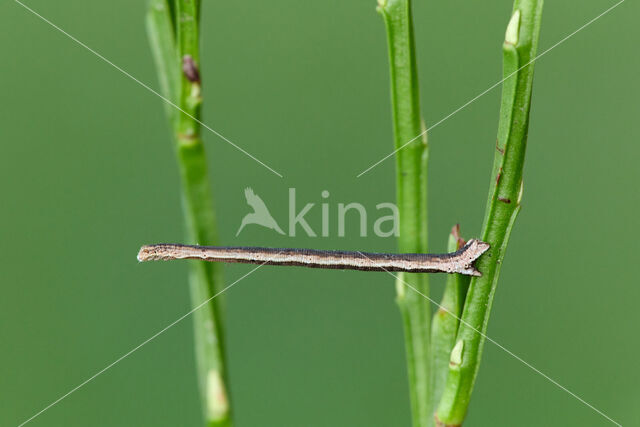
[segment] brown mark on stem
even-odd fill
[[[503,156],[505,152],[504,149],[500,148],[499,144],[499,140],[497,138],[496,141],[496,150],[502,154]]]
[[[199,139],[199,136],[193,133],[179,133],[177,136],[179,140],[184,141],[188,141],[190,142]]]
[[[190,82],[195,83],[200,83],[200,76],[198,68],[193,59],[192,55],[184,55],[182,63],[182,69],[185,76]]]
[[[504,203],[509,204],[511,203],[511,200],[508,198],[506,198],[498,197],[498,200]]]

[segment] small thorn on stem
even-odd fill
[[[451,233],[451,235],[456,239],[457,243],[457,248],[458,250],[465,246],[467,242],[461,237],[460,232],[460,226],[461,225],[457,224],[452,228]]]

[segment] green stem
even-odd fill
[[[173,126],[176,149],[182,184],[182,198],[188,239],[191,244],[214,245],[217,239],[213,202],[204,148],[201,136],[200,120],[202,100],[199,67],[199,0],[151,0],[148,18],[148,28],[163,95],[177,104],[186,114],[173,109],[168,110],[168,117]],[[204,418],[207,426],[218,427],[231,425],[222,329],[220,300],[216,298],[194,313],[194,339],[197,373]],[[219,267],[212,263],[192,261],[189,267],[189,280],[192,305],[196,306],[215,295],[222,285]]]
[[[459,319],[462,314],[464,303],[471,277],[459,274],[449,274],[447,279],[440,307],[433,316],[431,341],[432,349],[432,365],[433,385],[432,398],[435,406],[441,397],[446,383],[448,373],[450,354],[454,346],[459,326]],[[459,225],[455,225],[449,237],[448,252],[453,252],[464,246],[465,242],[460,238]]]
[[[176,65],[178,54],[175,41],[175,30],[173,22],[172,13],[167,0],[151,0],[149,6],[147,17],[147,31],[159,81],[161,93],[173,103],[177,103],[180,77],[179,69]],[[173,124],[177,115],[177,110],[172,106],[165,102],[165,111],[169,121]]]
[[[420,111],[419,92],[413,28],[410,0],[380,0],[378,7],[386,26],[390,66],[391,94],[395,147],[399,148],[412,141],[397,153],[396,166],[397,200],[400,218],[399,251],[409,253],[427,253],[427,137],[415,138],[424,132]],[[396,282],[397,299],[402,315],[404,325],[413,425],[419,427],[431,425],[432,415],[430,393],[430,361],[429,357],[431,312],[428,300],[412,290],[407,290],[403,281],[425,295],[429,294],[427,276],[423,274],[400,275],[400,280]]]
[[[451,354],[450,367],[446,386],[437,411],[437,419],[441,425],[460,426],[466,414],[471,394],[478,371],[493,298],[496,288],[500,268],[512,228],[520,206],[523,184],[522,176],[527,138],[534,66],[528,63],[535,57],[539,35],[543,0],[515,0],[514,11],[507,29],[503,51],[503,72],[505,79],[503,87],[498,138],[486,214],[483,229],[483,240],[491,245],[491,249],[478,261],[477,266],[484,276],[472,279],[467,296],[455,346]]]

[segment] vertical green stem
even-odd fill
[[[415,138],[424,131],[420,111],[419,90],[410,0],[379,0],[378,10],[383,17],[386,28],[389,54],[394,136],[396,149],[402,147],[409,141],[414,140],[396,154],[397,200],[400,216],[399,252],[427,253],[427,138]],[[404,286],[403,281],[428,296],[429,290],[426,274],[401,275],[397,285],[397,300],[402,314],[404,326],[412,413],[414,427],[431,425],[432,415],[430,393],[430,360],[429,356],[431,315],[429,303],[424,297]]]
[[[200,125],[202,99],[199,66],[199,0],[151,0],[147,22],[153,51],[164,96],[176,103],[185,113],[172,109],[168,110],[168,116],[173,126],[176,149],[182,184],[182,198],[188,239],[192,244],[211,245],[217,240],[213,202]],[[197,373],[204,417],[206,426],[231,426],[222,328],[220,300],[216,298],[194,313],[194,339]],[[192,261],[189,267],[189,277],[192,305],[197,305],[210,298],[221,288],[220,272],[217,264]]]
[[[151,0],[149,5],[146,22],[147,24],[147,32],[151,47],[160,86],[161,93],[172,102],[177,103],[180,78],[179,67],[176,66],[178,55],[175,38],[175,31],[173,13],[169,6],[170,2],[167,0]],[[178,112],[174,107],[165,102],[165,112],[171,124],[173,124]]]
[[[503,86],[501,111],[494,165],[483,230],[483,240],[491,244],[491,249],[478,261],[477,266],[484,276],[471,280],[455,345],[450,357],[450,367],[445,390],[437,411],[437,419],[441,426],[459,426],[464,419],[479,366],[491,307],[501,265],[511,230],[520,207],[523,185],[523,167],[527,138],[534,66],[528,63],[535,57],[539,35],[543,0],[515,0],[513,15],[507,28],[503,51],[503,74],[506,79]]]
[[[440,399],[446,383],[448,373],[450,354],[454,346],[459,326],[459,319],[462,313],[466,295],[470,282],[470,276],[458,274],[449,274],[447,279],[440,307],[433,316],[431,341],[432,349],[432,369],[433,383],[432,398],[435,406]],[[453,252],[464,246],[465,242],[460,238],[459,225],[455,225],[449,237],[448,252]]]

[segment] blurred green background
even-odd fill
[[[183,240],[177,169],[161,100],[10,0],[0,2],[0,88],[2,95],[0,177],[3,198],[0,213],[0,425],[14,427],[189,310],[185,263],[138,263],[134,257],[141,243]],[[514,231],[495,300],[489,336],[623,425],[640,425],[638,351],[638,229],[640,131],[638,127],[640,4],[630,0],[540,59],[536,68],[523,209]],[[394,201],[394,162],[390,159],[359,179],[355,175],[392,150],[385,35],[373,0],[242,2],[203,1],[203,77],[205,84],[205,122],[284,175],[282,180],[212,134],[205,132],[222,244],[394,251],[393,238],[359,237],[354,214],[347,225],[347,237],[336,237],[337,203],[360,202],[369,209],[371,231],[378,203]],[[229,363],[233,404],[237,426],[409,426],[410,419],[401,322],[394,300],[393,279],[385,274],[264,267],[226,292]],[[189,321],[183,321],[32,421],[33,426],[200,426]],[[435,122],[501,79],[501,46],[512,3],[415,0],[415,19],[424,116],[428,124]],[[480,233],[496,135],[500,92],[497,88],[430,132],[430,239],[432,251],[444,251],[449,228],[458,221],[467,237]],[[609,425],[601,416],[489,342],[468,417],[468,426]],[[158,87],[144,28],[145,1],[28,0],[28,5],[150,86]],[[321,191],[330,191],[331,237],[283,236],[252,225],[235,237],[241,219],[249,210],[242,191],[249,185],[263,198],[280,224],[286,227],[288,188],[295,187],[299,204],[316,203],[307,219],[319,231]],[[612,5],[613,1],[546,2],[539,51],[549,47]],[[225,266],[227,284],[251,270],[251,266]],[[433,276],[433,294],[440,295],[444,277]]]

